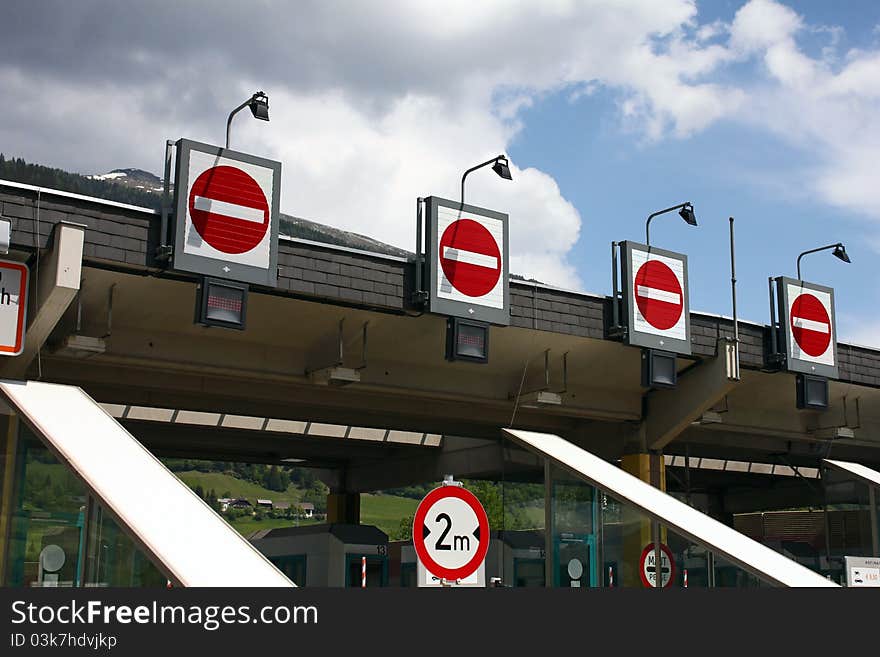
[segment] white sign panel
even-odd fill
[[[217,259],[265,269],[269,267],[272,213],[271,202],[273,195],[273,169],[199,151],[191,151],[189,163],[184,252],[188,254]]]
[[[281,163],[240,152],[183,139],[178,142],[175,182],[175,219],[173,261],[174,269],[242,282],[273,286],[277,285],[277,244],[279,228],[280,181]]]
[[[846,575],[848,587],[880,587],[880,558],[874,558],[852,557],[846,556],[845,561]]]
[[[0,355],[13,356],[20,354],[24,345],[26,325],[26,315],[28,292],[28,269],[23,263],[0,260]]]
[[[682,340],[686,340],[685,289],[684,263],[678,259],[644,251],[633,249],[631,267],[633,284],[630,292],[635,313],[634,318],[634,327],[636,331]]]
[[[788,319],[786,330],[790,333],[789,347],[789,358],[835,367],[834,351],[835,333],[833,323],[833,306],[830,294],[816,289],[807,289],[797,284],[787,283]]]
[[[430,575],[450,583],[466,581],[483,566],[490,539],[488,518],[479,500],[470,492],[458,485],[445,485],[430,491],[420,503],[415,514],[413,524],[413,545],[420,564]]]
[[[436,243],[438,247],[438,259],[440,266],[438,273],[436,294],[438,298],[500,309],[504,308],[504,225],[502,221],[473,212],[463,212],[445,207],[438,207]]]

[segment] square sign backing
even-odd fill
[[[836,330],[834,303],[834,292],[832,288],[785,277],[776,277],[782,348],[786,356],[787,371],[823,376],[830,378],[838,378],[839,372],[837,357]]]
[[[425,199],[428,224],[426,252],[427,279],[429,287],[429,312],[507,326],[510,322],[508,268],[508,215],[490,210],[432,196]]]
[[[691,355],[691,333],[688,295],[687,256],[634,242],[625,241],[621,243],[622,251],[624,321],[627,325],[626,340],[629,345],[658,349],[684,355]]]
[[[178,142],[175,182],[175,234],[173,264],[175,269],[232,280],[275,287],[277,283],[277,251],[278,247],[281,163],[246,154],[181,138]]]

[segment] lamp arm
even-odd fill
[[[232,120],[235,114],[247,106],[253,100],[249,98],[236,108],[230,113],[227,121],[226,138],[226,148],[229,149],[230,135],[230,129]]]
[[[484,167],[497,161],[502,156],[500,155],[493,158],[475,166],[465,171],[462,177],[461,182],[461,192],[460,203],[463,207],[464,201],[464,196],[465,180],[468,175],[472,172],[480,168]]]
[[[655,212],[648,216],[646,224],[646,245],[650,246],[649,226],[652,219],[657,216],[669,212],[683,208],[691,202],[686,202],[681,204],[674,206]]]
[[[801,270],[800,266],[801,260],[804,256],[813,253],[825,250],[833,249],[839,246],[842,246],[842,242],[828,245],[805,251],[800,254],[797,259],[797,274],[798,280],[802,280],[801,277]]]

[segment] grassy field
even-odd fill
[[[282,502],[296,503],[300,501],[300,490],[291,485],[285,492],[272,491],[251,482],[245,481],[224,473],[216,472],[182,471],[174,473],[183,481],[192,488],[200,485],[206,494],[213,489],[218,497],[222,497],[224,493],[229,492],[230,496],[244,498],[255,504],[257,499],[271,499],[273,503]]]
[[[383,531],[391,535],[396,533],[402,518],[413,516],[418,505],[419,501],[414,499],[388,495],[361,494],[361,520],[362,524],[374,525]]]

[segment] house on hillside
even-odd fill
[[[313,518],[314,514],[315,508],[313,503],[305,502],[300,502],[297,506],[299,513],[302,517],[309,518]]]
[[[252,510],[253,506],[247,499],[241,498],[221,498],[217,500],[221,506],[221,511],[226,511],[230,508],[241,510]]]
[[[261,499],[257,498],[257,508],[267,509],[271,510],[273,508],[273,504],[272,500],[266,499]]]

